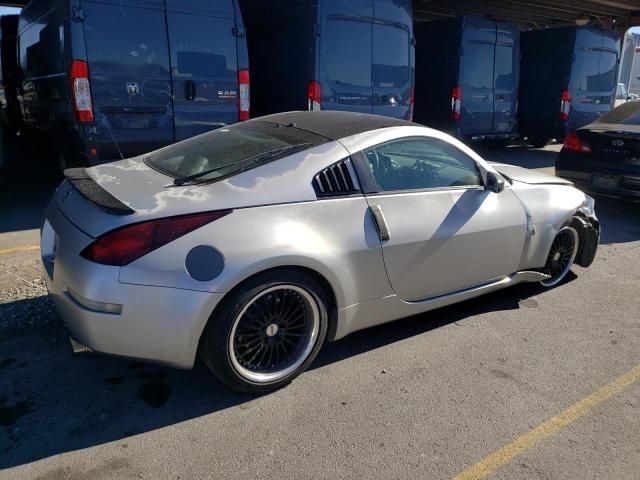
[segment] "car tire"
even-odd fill
[[[326,337],[328,322],[328,302],[322,286],[312,275],[293,269],[278,269],[252,278],[225,298],[209,319],[201,338],[199,350],[202,360],[217,377],[232,390],[256,394],[271,392],[285,386],[307,369],[317,355]]]
[[[540,281],[541,285],[548,288],[552,287],[560,283],[566,276],[573,266],[576,256],[580,246],[580,240],[578,232],[572,225],[567,225],[560,229],[556,235],[549,251],[546,263],[541,272],[550,275],[550,278]]]

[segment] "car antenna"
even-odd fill
[[[105,124],[109,132],[113,143],[121,159],[124,160],[125,158],[122,153],[120,149],[119,145],[114,136],[106,115],[102,112],[101,111],[101,116],[103,120],[104,126]]]

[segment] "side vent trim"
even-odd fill
[[[342,196],[360,193],[360,188],[356,181],[355,171],[350,158],[346,158],[326,168],[314,176],[312,183],[314,189],[318,197]]]

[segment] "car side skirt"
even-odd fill
[[[521,271],[469,289],[415,302],[405,302],[396,295],[391,295],[350,306],[339,310],[338,324],[335,336],[332,340],[337,340],[353,332],[399,319],[433,310],[499,290],[507,287],[526,282],[537,282],[545,279],[549,276],[537,271]]]

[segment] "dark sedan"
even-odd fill
[[[556,175],[571,180],[577,185],[587,190],[601,194],[640,200],[640,100],[628,102],[601,116],[598,120],[567,135],[563,148],[556,161]]]

